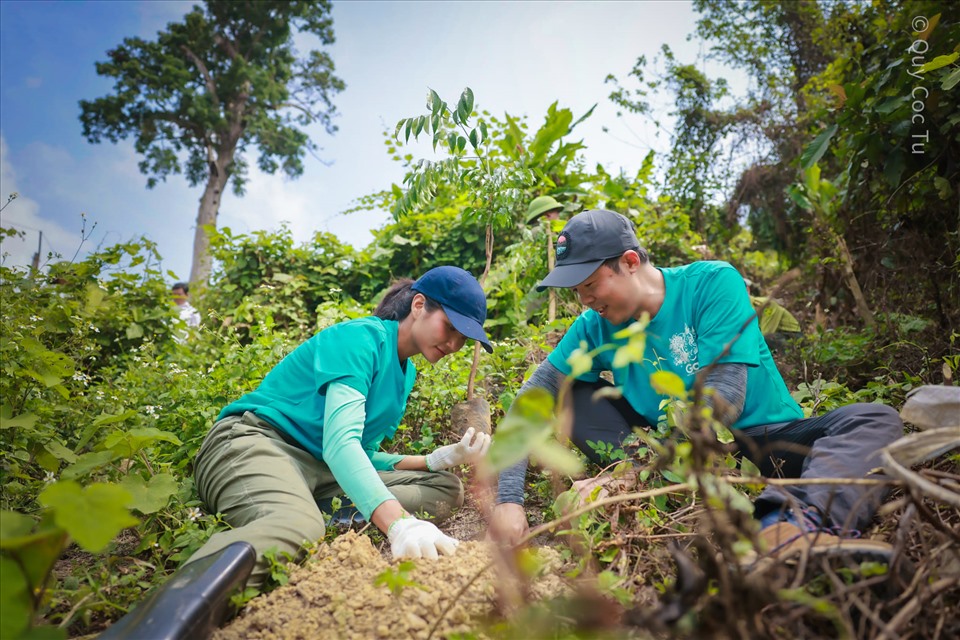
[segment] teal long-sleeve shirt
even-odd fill
[[[269,422],[287,437],[328,465],[347,495],[367,519],[382,501],[393,498],[376,475],[376,470],[390,470],[401,457],[379,452],[381,441],[393,436],[404,414],[407,400],[416,378],[416,369],[411,361],[400,363],[397,346],[398,322],[366,317],[337,324],[320,332],[302,344],[273,368],[257,388],[223,409],[218,419],[250,411]]]

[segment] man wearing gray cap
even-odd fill
[[[538,286],[571,288],[586,307],[557,346],[521,388],[520,395],[537,386],[557,395],[563,379],[573,371],[568,359],[578,348],[595,354],[592,370],[576,378],[571,389],[573,416],[571,439],[594,463],[600,459],[588,442],[618,445],[637,427],[657,426],[665,398],[650,385],[650,375],[658,371],[669,371],[680,377],[689,390],[700,372],[712,364],[703,383],[714,391],[704,398],[716,419],[732,430],[741,451],[767,476],[814,478],[865,478],[879,463],[879,450],[902,435],[903,425],[895,410],[879,404],[854,404],[808,419],[787,390],[764,340],[740,274],[726,262],[702,261],[675,268],[655,268],[637,239],[631,220],[612,211],[590,210],[575,216],[565,225],[556,243],[556,266]],[[886,493],[885,487],[854,484],[802,484],[783,488],[768,486],[755,502],[755,517],[761,522],[760,547],[771,557],[782,558],[797,552],[850,552],[869,559],[889,560],[891,548],[882,542],[852,539],[855,530],[866,528]],[[527,533],[527,524],[522,504],[526,460],[501,474],[490,533],[499,540],[514,543]],[[648,316],[645,351],[640,362],[614,367],[615,350],[629,341],[622,330]],[[598,376],[604,370],[612,371],[615,385],[623,392],[619,398],[594,393],[609,384]]]

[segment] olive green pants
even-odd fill
[[[252,413],[248,412],[240,416],[229,416],[217,422],[205,439],[195,462],[195,480],[200,497],[210,513],[220,513],[232,529],[214,534],[187,562],[210,555],[237,541],[246,541],[254,546],[259,558],[246,586],[259,588],[267,578],[270,564],[262,555],[272,548],[297,558],[304,543],[321,540],[325,533],[325,523],[317,502],[326,498],[343,496],[343,492],[327,465],[299,447],[285,441],[272,426]],[[463,502],[463,489],[459,478],[448,472],[410,471],[382,471],[377,474],[408,513],[428,513],[436,522],[449,517]]]

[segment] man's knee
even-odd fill
[[[840,407],[834,410],[839,424],[849,429],[866,430],[865,436],[885,446],[900,438],[903,434],[903,423],[897,411],[886,405],[874,403],[858,403]]]

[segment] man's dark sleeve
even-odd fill
[[[521,462],[501,472],[498,482],[497,504],[510,503],[523,504],[524,485],[528,461],[525,457]],[[563,374],[546,359],[537,368],[528,380],[521,386],[518,397],[530,389],[535,388],[541,388],[547,390],[555,399],[559,394],[559,390],[564,378]]]
[[[747,365],[739,363],[723,363],[715,366],[708,374],[704,383],[706,387],[714,389],[714,396],[706,396],[706,402],[713,410],[714,415],[724,426],[729,427],[737,421],[742,413],[744,407],[747,383]]]

